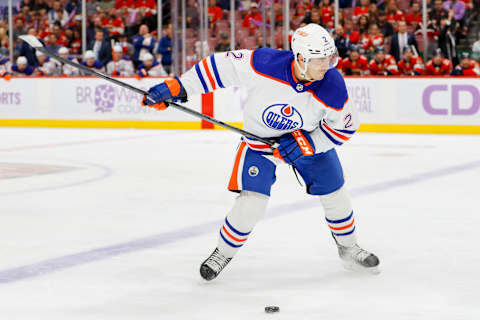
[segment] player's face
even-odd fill
[[[352,51],[350,54],[351,59],[353,60],[357,60],[359,57],[359,52],[355,51]]]
[[[92,67],[94,65],[95,59],[93,58],[88,58],[90,59],[86,59],[86,64],[90,67]]]
[[[18,69],[21,71],[25,70],[27,66],[27,64],[18,64]]]
[[[309,78],[315,80],[322,80],[326,72],[329,70],[330,66],[330,60],[332,60],[328,57],[324,57],[326,58],[313,58],[309,60],[307,71],[306,73]]]
[[[39,62],[39,63],[43,64],[45,62],[46,58],[46,56],[42,55],[43,56],[38,56],[37,58]]]
[[[59,54],[59,56],[65,59],[68,59],[68,54]]]
[[[144,64],[146,68],[150,68],[152,65],[153,64],[153,60],[146,60],[145,59]]]

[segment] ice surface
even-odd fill
[[[404,135],[359,133],[339,151],[355,210],[359,244],[380,256],[382,273],[377,276],[347,272],[342,268],[317,199],[306,195],[287,166],[279,167],[267,215],[256,227],[248,242],[219,277],[211,283],[200,281],[198,267],[215,246],[221,222],[236,196],[226,190],[238,138],[234,133],[223,131],[189,131],[22,129],[0,129],[0,315],[0,319],[88,320],[93,319],[336,319],[480,319],[479,226],[480,136]],[[266,314],[263,308],[268,305],[280,306],[280,314]]]

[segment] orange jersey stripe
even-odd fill
[[[332,129],[326,124],[324,122],[324,125],[328,131],[329,131],[336,136],[346,141],[350,139],[350,138],[340,134],[336,132]]]
[[[215,82],[209,69],[208,66],[206,58],[205,57],[202,61],[204,68],[206,72],[208,78],[211,84],[213,90],[215,90],[216,89]]]
[[[239,167],[240,162],[243,151],[244,147],[245,149],[246,143],[244,142],[243,141],[240,145],[235,161],[234,166],[231,177],[228,187],[229,190],[238,190],[238,183],[237,179]]]
[[[354,222],[354,218],[351,223],[349,225],[341,227],[333,227],[329,225],[330,229],[337,231],[342,230],[348,229],[349,228],[353,226],[355,221]]]
[[[247,240],[247,238],[243,239],[239,239],[230,234],[225,227],[224,225],[222,228],[225,233],[232,239],[238,242],[243,242]]]

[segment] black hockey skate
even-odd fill
[[[340,245],[335,239],[337,245],[338,251],[340,257],[343,262],[345,268],[349,270],[362,271],[367,271],[376,274],[380,273],[378,266],[380,262],[378,257],[374,254],[367,251],[363,249],[356,244],[352,247],[348,247]]]
[[[215,279],[218,275],[231,260],[233,258],[227,258],[221,254],[217,247],[210,256],[201,264],[200,269],[200,274],[202,278],[208,281]]]

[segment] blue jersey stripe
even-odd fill
[[[355,130],[347,130],[333,129],[339,132],[345,133],[348,134],[353,134],[357,131]]]
[[[198,64],[196,64],[195,67],[197,74],[201,82],[204,89],[205,94],[206,93],[208,92],[208,88],[206,83],[201,72],[200,68]]]
[[[336,236],[346,236],[352,234],[355,230],[355,226],[351,231],[344,233],[337,233],[331,232]]]
[[[341,145],[344,143],[339,142],[335,139],[320,125],[320,128],[322,131],[327,137],[331,142],[337,145]]]
[[[221,237],[225,242],[226,243],[232,247],[237,248],[241,247],[242,245],[243,247],[243,244],[239,245],[236,245],[227,240],[223,235],[220,229],[220,235]]]
[[[221,81],[218,71],[214,57],[213,53],[210,57],[210,59],[213,70],[216,80],[218,84],[221,88],[225,88],[222,82]]]
[[[346,218],[338,220],[329,220],[327,217],[326,219],[328,223],[332,223],[337,224],[345,222],[351,219],[353,215],[353,210],[352,210],[349,216]]]
[[[250,234],[250,232],[246,233],[239,232],[239,231],[232,227],[230,223],[228,221],[226,217],[225,221],[227,225],[232,231],[236,233],[240,236],[246,236]]]

